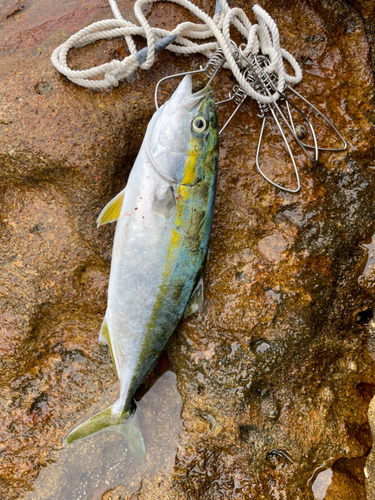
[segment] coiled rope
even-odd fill
[[[216,0],[216,13],[212,18],[189,0],[167,0],[185,8],[201,20],[202,24],[187,22],[180,23],[171,31],[150,26],[143,12],[146,6],[162,0],[137,0],[134,6],[135,15],[139,22],[139,26],[127,21],[122,16],[115,0],[108,0],[115,18],[96,22],[74,34],[65,42],[54,50],[51,57],[52,62],[56,69],[76,84],[94,90],[104,89],[117,86],[120,81],[134,73],[139,67],[145,70],[151,69],[155,59],[155,43],[168,36],[173,35],[177,37],[166,49],[178,54],[190,54],[199,53],[209,58],[219,46],[222,50],[226,59],[225,67],[231,70],[241,88],[250,96],[265,105],[279,98],[278,92],[283,92],[286,83],[293,84],[299,83],[302,78],[301,68],[293,56],[280,46],[278,29],[272,17],[258,5],[252,7],[259,24],[252,24],[241,8],[229,8],[227,0]],[[246,57],[250,53],[267,55],[270,61],[267,71],[276,75],[277,91],[271,96],[265,96],[256,91],[243,76],[241,62],[236,61],[233,55],[230,42],[230,25],[234,25],[247,42],[243,52]],[[73,70],[68,67],[67,56],[70,49],[84,46],[101,39],[110,39],[121,36],[125,37],[130,54],[121,61],[116,60],[85,70]],[[134,34],[145,37],[147,42],[147,58],[141,63],[136,56],[138,51],[133,39]],[[284,59],[288,61],[293,69],[295,75],[289,75],[284,68]],[[216,38],[216,42],[204,42],[209,38]],[[92,79],[102,74],[103,79]],[[204,43],[197,43],[191,40],[200,40]]]

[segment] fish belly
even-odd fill
[[[120,383],[120,399],[116,402],[114,412],[128,408],[133,394],[129,395],[132,384],[133,375],[137,366],[147,330],[161,283],[171,237],[173,222],[152,209],[152,204],[155,194],[169,187],[158,175],[150,164],[144,157],[141,151],[132,169],[127,185],[120,215],[116,227],[108,292],[108,304],[106,317],[113,354]]]
[[[132,170],[125,192],[123,204],[116,228],[108,294],[108,306],[106,316],[113,354],[120,383],[120,397],[113,406],[114,418],[129,408],[135,391],[154,364],[180,320],[206,257],[211,226],[216,177],[212,176],[208,182],[203,181],[193,186],[178,185],[176,211],[168,218],[152,209],[154,197],[171,187],[157,173],[152,165],[140,154]]]

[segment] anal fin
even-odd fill
[[[117,195],[104,207],[99,216],[97,220],[97,228],[107,223],[115,221],[119,218],[125,191],[124,189]]]
[[[101,326],[99,334],[99,341],[102,342],[106,342],[109,347],[114,367],[117,374],[118,374],[113,354],[109,333],[106,317],[105,316]]]

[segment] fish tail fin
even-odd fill
[[[78,426],[66,437],[65,441],[69,444],[97,433],[105,431],[113,431],[122,435],[125,439],[129,450],[136,463],[140,464],[145,454],[145,446],[141,428],[136,412],[128,411],[123,413],[117,421],[113,424],[112,409],[112,405]]]

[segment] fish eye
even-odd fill
[[[201,116],[199,116],[195,118],[192,125],[193,131],[197,133],[201,133],[206,129],[207,123],[206,125],[206,120]]]

